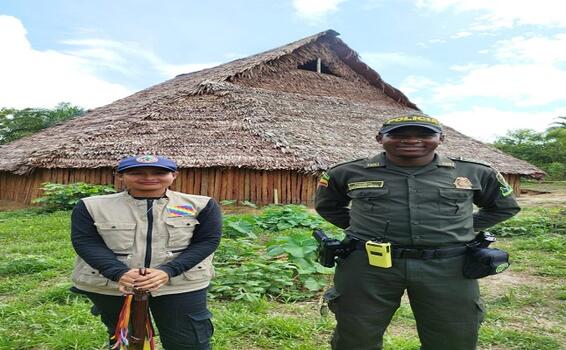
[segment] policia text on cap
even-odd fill
[[[463,269],[470,248],[466,245],[474,241],[477,232],[512,217],[520,210],[512,194],[512,189],[498,172],[487,165],[469,160],[447,158],[434,152],[444,139],[440,123],[433,118],[422,116],[395,117],[384,123],[377,137],[385,152],[366,159],[360,159],[340,164],[332,168],[320,178],[315,204],[317,212],[328,221],[346,231],[350,253],[338,258],[333,287],[324,295],[338,322],[331,341],[332,349],[339,350],[381,349],[383,335],[406,290],[416,320],[419,337],[424,350],[471,350],[476,348],[478,330],[484,315],[477,280],[464,276]],[[473,213],[473,204],[480,208]],[[318,233],[318,239],[325,239]]]

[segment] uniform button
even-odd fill
[[[417,225],[419,224],[419,221],[413,221],[412,224]]]

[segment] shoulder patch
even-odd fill
[[[321,177],[318,184],[318,187],[328,187],[328,181],[330,178],[329,174],[326,172],[324,172]]]
[[[513,193],[513,189],[507,182],[503,176],[500,172],[497,172],[497,173],[496,177],[500,185],[501,196],[506,197]]]
[[[483,165],[488,167],[492,167],[493,166],[489,163],[481,160],[473,159],[468,159],[461,157],[450,157],[448,158],[454,161],[458,161],[477,164]]]

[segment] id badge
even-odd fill
[[[365,245],[366,250],[368,257],[370,265],[383,268],[389,268],[392,266],[391,251],[391,244],[388,242],[379,242],[367,241]]]

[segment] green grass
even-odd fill
[[[90,302],[84,298],[69,291],[69,278],[74,260],[74,252],[69,241],[70,212],[39,214],[35,211],[20,210],[0,212],[0,320],[0,350],[35,350],[104,349],[106,337],[102,323],[90,313]],[[480,280],[487,309],[486,319],[481,329],[479,349],[555,350],[566,344],[566,286],[565,282],[566,238],[558,221],[563,220],[559,209],[525,209],[515,223],[506,227],[509,236],[500,239],[496,246],[511,252],[512,265],[508,272]],[[210,301],[210,308],[214,315],[215,334],[213,340],[214,348],[222,350],[287,349],[315,350],[326,349],[335,323],[332,315],[320,316],[319,293],[313,297],[292,302],[273,301],[264,297],[252,302],[215,299]],[[420,347],[411,310],[405,298],[385,335],[384,350],[416,350]],[[550,222],[533,219],[541,216],[550,217]],[[516,228],[527,226],[527,234]],[[268,237],[260,237],[259,242],[268,242]],[[241,246],[242,252],[234,254],[239,256],[248,249]]]

